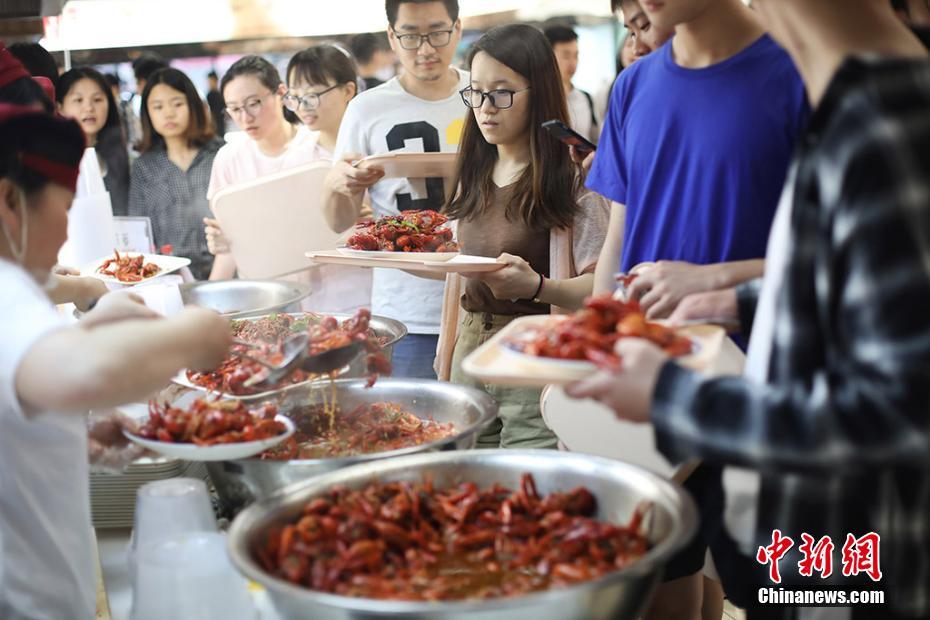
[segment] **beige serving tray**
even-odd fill
[[[439,262],[435,261],[412,258],[410,256],[418,253],[396,253],[404,254],[403,258],[391,258],[385,256],[386,252],[377,252],[370,256],[366,256],[359,252],[348,253],[338,250],[328,251],[310,251],[305,254],[313,263],[321,264],[342,265],[369,268],[386,268],[435,273],[458,273],[462,274],[481,273],[496,271],[503,268],[505,264],[494,259],[480,256],[458,255],[453,258]]]
[[[519,318],[513,321],[487,342],[464,359],[461,366],[464,371],[479,380],[487,383],[519,387],[543,387],[549,385],[563,386],[588,377],[597,371],[597,367],[590,363],[539,358],[520,353],[507,346],[506,342],[517,338],[528,329],[549,325],[554,321],[567,320],[567,315],[542,315]],[[678,359],[679,364],[702,372],[711,367],[715,359],[719,354],[726,339],[726,334],[722,328],[709,325],[682,327],[678,333],[691,339],[697,350],[690,355]]]

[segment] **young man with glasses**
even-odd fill
[[[625,419],[655,424],[657,445],[670,460],[706,459],[722,463],[753,482],[744,519],[726,521],[745,557],[742,569],[731,574],[739,588],[727,590],[752,605],[750,619],[930,619],[930,267],[930,61],[927,51],[897,18],[887,0],[754,0],[753,5],[771,32],[798,63],[814,112],[796,154],[768,246],[765,278],[738,288],[686,298],[671,320],[735,317],[752,335],[745,378],[703,378],[678,366],[642,340],[632,340],[617,347],[624,360],[623,374],[599,376],[570,390],[576,395],[599,398]],[[760,588],[784,590],[835,588],[884,591],[884,605],[799,610],[794,604],[760,606]],[[780,585],[771,581],[774,556],[780,556]],[[805,556],[820,561],[804,577]],[[793,544],[775,545],[775,529]]]
[[[458,92],[468,86],[468,75],[450,66],[461,35],[457,0],[387,0],[388,40],[404,68],[403,74],[374,89],[359,94],[349,105],[340,128],[335,155],[337,160],[324,188],[324,213],[334,230],[343,231],[354,225],[361,211],[364,195],[368,192],[375,216],[379,217],[407,210],[442,209],[446,199],[443,179],[383,179],[383,170],[354,168],[351,163],[366,156],[394,151],[419,152],[456,152],[466,112]],[[391,270],[375,270],[373,278],[372,312],[399,320],[407,326],[410,334],[394,347],[393,358],[395,377],[435,378],[433,367],[439,331],[443,284]]]

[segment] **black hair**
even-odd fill
[[[385,33],[363,33],[352,37],[349,44],[351,52],[358,62],[363,65],[371,62],[375,54],[379,51],[386,51],[391,49]]]
[[[218,80],[219,79],[218,75],[215,70],[211,70],[207,75],[208,78],[216,79]]]
[[[53,56],[43,47],[37,43],[31,43],[21,42],[12,44],[7,48],[13,56],[19,59],[29,73],[33,76],[39,76],[48,78],[51,82],[53,86],[57,89],[59,77],[58,66]]]
[[[545,28],[543,32],[551,46],[562,43],[569,43],[578,40],[578,36],[574,29],[565,25],[554,25]]]
[[[154,130],[148,108],[148,99],[154,87],[163,84],[185,95],[189,111],[188,127],[184,134],[190,146],[201,147],[212,139],[215,135],[203,102],[190,78],[180,70],[169,67],[158,71],[151,75],[147,82],[142,95],[140,118],[143,134],[140,151],[145,152],[153,149],[165,146],[164,138]]]
[[[357,69],[355,63],[346,51],[332,44],[323,44],[308,48],[297,53],[289,61],[286,73],[287,81],[289,86],[297,78],[302,78],[306,83],[323,85],[332,82],[336,84],[352,83],[357,85]]]
[[[46,113],[54,113],[55,108],[53,103],[40,85],[28,75],[14,80],[0,88],[0,102],[28,106],[40,104]]]
[[[146,52],[137,57],[132,63],[134,74],[136,80],[146,80],[154,73],[159,70],[169,66],[168,62],[160,55],[150,52]]]
[[[84,134],[77,122],[49,116],[41,113],[20,116],[10,120],[2,126],[3,139],[0,143],[0,178],[8,178],[28,194],[40,191],[50,182],[49,178],[37,171],[22,165],[21,156],[22,152],[28,152],[71,167],[77,167],[81,160],[85,146]]]
[[[61,104],[75,84],[82,79],[88,79],[96,83],[103,93],[108,105],[107,118],[96,139],[95,149],[106,164],[107,170],[105,179],[114,208],[114,214],[124,215],[128,201],[129,169],[128,152],[116,102],[104,76],[95,69],[88,67],[72,68],[61,75],[55,99]]]
[[[115,86],[116,87],[120,87],[121,83],[117,75],[109,73],[105,74],[102,74],[107,83],[111,88]]]
[[[219,85],[219,89],[225,100],[225,89],[231,81],[238,77],[252,76],[259,80],[261,84],[273,92],[277,91],[279,85],[283,83],[277,70],[273,64],[263,57],[255,55],[248,55],[239,59],[226,71]],[[299,123],[299,118],[294,113],[282,107],[285,119],[292,124]]]
[[[538,28],[523,24],[512,24],[491,29],[475,42],[469,53],[467,63],[470,68],[477,54],[483,52],[525,78],[533,90],[528,109],[528,131],[531,162],[509,190],[505,215],[509,221],[522,221],[531,227],[569,228],[578,209],[576,198],[581,187],[581,178],[568,150],[539,127],[546,120],[558,120],[569,124],[569,113],[556,58],[551,46]],[[497,148],[483,137],[474,113],[470,109],[466,114],[456,165],[456,176],[453,186],[459,189],[443,210],[453,219],[473,219],[490,207],[493,193],[493,168],[498,159]]]
[[[453,23],[459,19],[459,5],[458,0],[386,0],[385,5],[385,9],[388,22],[392,27],[395,25],[400,5],[405,3],[414,4],[427,4],[433,2],[442,2],[446,9]]]
[[[612,13],[616,13],[621,7],[623,0],[611,0],[611,11]]]

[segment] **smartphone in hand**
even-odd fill
[[[561,121],[557,120],[552,120],[542,123],[542,128],[547,130],[552,136],[569,146],[573,146],[578,153],[583,157],[596,150],[596,146],[581,135],[570,128]]]

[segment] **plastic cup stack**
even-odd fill
[[[166,618],[188,618],[202,620],[255,620],[257,612],[247,589],[247,582],[235,570],[228,557],[225,536],[217,531],[217,525],[209,500],[205,482],[190,478],[174,478],[150,483],[140,488],[138,493],[130,558],[133,592],[132,620],[162,620]]]

